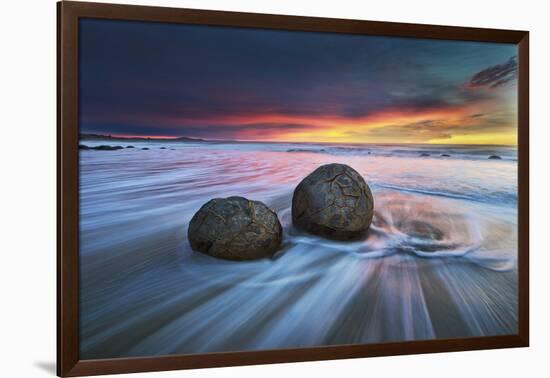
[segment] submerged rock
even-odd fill
[[[95,150],[106,151],[119,150],[124,148],[120,146],[101,145],[99,146],[91,147],[86,145],[82,145],[82,144],[77,147],[81,150]]]
[[[421,153],[420,156],[423,157],[427,157],[431,155],[428,153]]]
[[[343,164],[327,164],[318,168],[300,182],[294,192],[292,203],[292,221],[295,226],[311,233],[334,239],[341,240],[353,239],[365,236],[372,220],[374,204],[373,197],[369,187],[361,175],[351,167]]]
[[[89,149],[100,150],[108,150],[108,151],[124,149],[122,148],[124,147],[120,146],[100,145],[101,146],[92,147]]]
[[[501,160],[502,158],[500,156],[496,155],[492,155],[487,158],[489,159],[494,159]]]
[[[135,148],[135,147],[131,145],[127,145],[129,146],[126,146],[126,148]]]
[[[141,149],[143,150],[149,150],[149,148],[145,147],[143,148]]]
[[[319,153],[323,153],[327,151],[324,149],[311,149],[295,148],[291,148],[293,149],[289,149],[285,152],[300,152]]]
[[[276,214],[260,201],[252,201],[242,197],[229,197],[212,199],[200,208],[190,221],[188,231],[188,238],[193,250],[215,257],[232,260],[248,260],[268,257],[274,254],[279,247],[282,239],[282,227]]]
[[[450,157],[450,155],[448,154],[442,154],[439,156],[444,157]]]

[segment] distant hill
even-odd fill
[[[137,137],[121,137],[108,135],[94,134],[80,134],[80,140],[114,140],[137,141],[144,141],[155,142],[153,141],[170,142],[172,141],[177,142],[185,141],[192,142],[205,142],[206,140],[198,138],[185,137],[171,138],[159,138]]]

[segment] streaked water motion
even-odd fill
[[[515,148],[487,146],[372,146],[263,143],[187,143],[131,142],[137,148],[114,151],[81,151],[80,203],[81,323],[81,355],[82,359],[247,350],[510,334],[517,328],[517,158]],[[349,164],[364,176],[375,195],[375,217],[367,240],[348,243],[330,241],[303,233],[291,226],[290,205],[294,186],[318,165],[333,162]],[[229,262],[192,252],[186,239],[187,225],[193,214],[207,199],[239,195],[264,202],[278,212],[284,229],[283,246],[273,259],[250,262]],[[502,160],[488,160],[489,155],[499,155]],[[106,144],[99,141],[84,141],[89,145]]]

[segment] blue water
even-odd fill
[[[517,329],[517,156],[515,148],[490,146],[352,145],[261,143],[218,143],[85,141],[83,145],[133,145],[137,148],[114,151],[81,151],[80,245],[81,281],[80,358],[87,359],[247,350],[513,334]],[[306,234],[292,228],[290,210],[292,192],[299,181],[318,166],[332,162],[347,163],[363,175],[375,195],[375,216],[367,240],[355,242],[335,242]],[[188,221],[209,198],[239,195],[264,202],[277,211],[284,229],[283,248],[271,259],[249,262],[228,262],[192,252],[186,238]],[[488,160],[489,155],[499,155],[502,160]]]

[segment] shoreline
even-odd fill
[[[447,144],[433,143],[371,143],[367,142],[363,143],[337,142],[314,142],[292,141],[249,140],[236,140],[230,139],[226,140],[216,139],[207,139],[183,136],[177,137],[141,137],[135,136],[129,137],[105,135],[93,134],[80,134],[79,141],[87,141],[85,140],[96,141],[108,140],[119,141],[164,142],[179,142],[225,144],[282,144],[305,145],[318,145],[337,146],[341,145],[352,146],[407,146],[435,147],[438,146],[453,147],[457,148],[461,147],[465,148],[472,147],[517,148],[519,145],[489,144],[458,144],[451,143]]]

